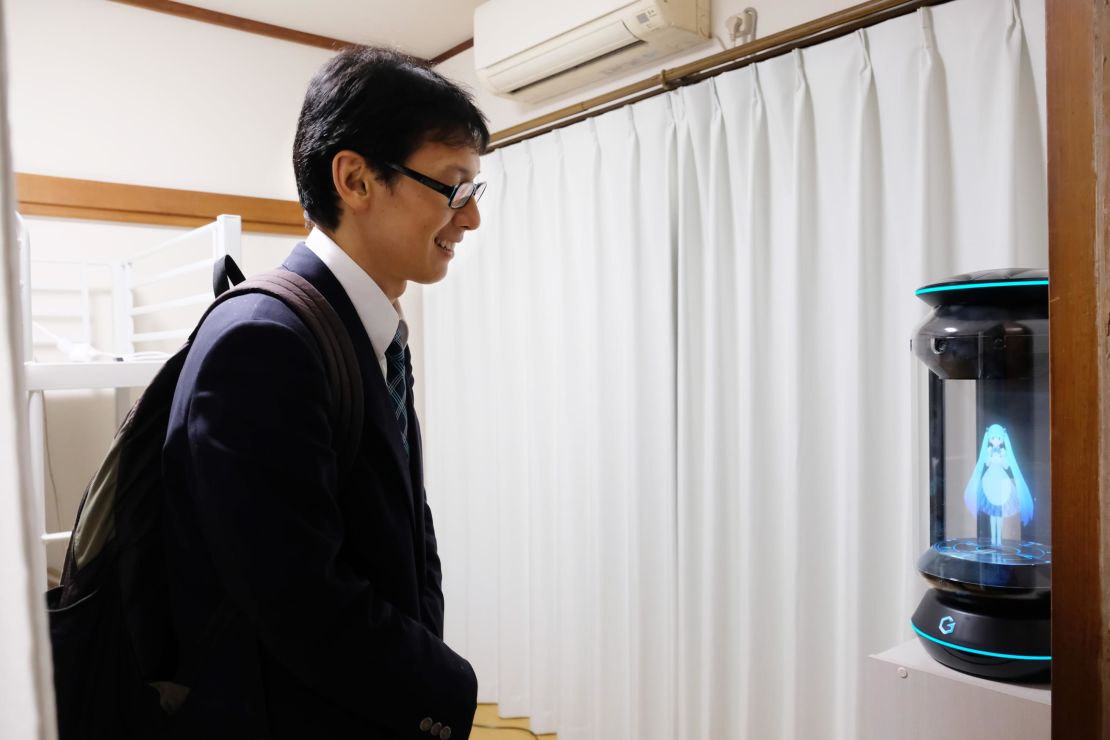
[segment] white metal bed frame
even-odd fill
[[[69,540],[70,531],[48,533],[45,521],[45,391],[58,390],[115,389],[116,421],[121,422],[130,407],[129,388],[147,386],[166,359],[129,359],[135,352],[135,347],[161,341],[187,338],[194,326],[154,332],[134,332],[135,317],[183,307],[197,307],[193,323],[212,300],[211,278],[213,263],[227,254],[238,262],[241,257],[241,218],[235,215],[221,215],[213,222],[173,238],[125,260],[110,262],[39,260],[34,262],[77,265],[82,271],[81,302],[79,311],[49,313],[52,318],[80,318],[87,343],[91,334],[91,311],[87,272],[90,267],[110,269],[112,277],[112,288],[113,360],[82,362],[31,362],[34,347],[31,274],[30,236],[23,220],[18,217],[20,254],[20,289],[24,322],[24,383],[28,401],[33,490],[38,528],[44,543]],[[163,255],[186,240],[206,236],[211,238],[212,256],[139,278],[135,277],[135,265],[158,255]],[[200,291],[182,298],[136,306],[135,289],[197,273],[201,273]]]

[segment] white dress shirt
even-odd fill
[[[323,231],[313,228],[304,243],[331,271],[352,303],[368,335],[384,378],[387,377],[386,351],[400,329],[400,343],[403,348],[407,343],[408,329],[399,303],[391,302],[373,279]]]

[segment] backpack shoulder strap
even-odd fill
[[[337,428],[336,437],[340,443],[339,455],[340,469],[345,471],[350,468],[361,442],[364,407],[363,389],[358,359],[348,331],[332,305],[307,279],[290,270],[278,269],[256,275],[237,284],[234,288],[221,292],[208,308],[190,338],[190,343],[208,315],[216,306],[233,297],[250,293],[260,293],[279,299],[295,313],[316,338],[324,359],[331,396],[331,412]]]
[[[340,442],[339,463],[341,472],[349,470],[360,446],[364,409],[363,388],[358,360],[350,336],[333,306],[307,279],[291,271],[279,269],[259,274],[244,280],[231,258],[227,257],[214,270],[213,286],[216,298],[199,321],[188,341],[190,345],[207,316],[217,305],[235,296],[251,293],[260,293],[277,298],[294,311],[315,337],[323,354],[331,396],[331,412],[337,426],[336,437]],[[181,706],[198,671],[210,654],[216,638],[224,632],[237,613],[229,599],[223,598],[196,642],[188,660],[181,666],[173,682],[162,681],[152,685],[159,691],[161,706],[171,715]],[[230,289],[226,289],[227,282],[238,283]]]
[[[212,279],[213,295],[216,299],[230,288],[240,283],[244,282],[245,278],[242,272],[231,256],[225,254],[214,262]]]

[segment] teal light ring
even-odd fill
[[[1019,281],[1007,281],[957,284],[930,287],[919,289],[914,293],[918,296],[929,293],[991,287],[1032,286],[1048,286],[1049,280],[1021,280]]]
[[[974,649],[961,646],[938,639],[921,631],[911,620],[911,626],[917,634],[922,637],[945,647],[965,652],[991,657],[1007,659],[1041,661],[1052,661],[1051,656],[1034,656],[1007,654],[998,653]]]

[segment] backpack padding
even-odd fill
[[[339,468],[344,472],[349,469],[360,446],[364,408],[364,398],[359,365],[353,344],[341,319],[327,300],[307,279],[291,271],[279,269],[253,276],[220,296],[209,309],[230,298],[247,293],[262,293],[279,299],[295,312],[320,343],[332,394],[332,415],[337,427],[336,436],[341,442],[339,449]]]

